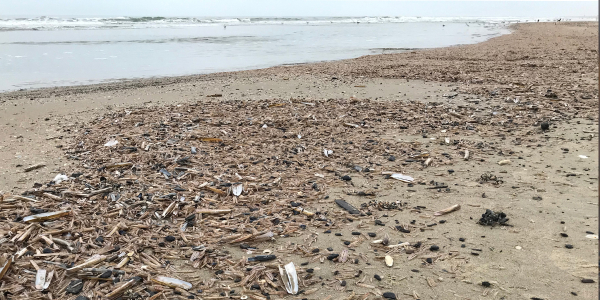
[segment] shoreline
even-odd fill
[[[298,296],[287,295],[276,276],[243,260],[249,257],[270,253],[277,256],[270,267],[294,262],[306,299],[346,298],[379,299],[383,293],[394,293],[398,298],[441,299],[489,297],[495,299],[596,299],[598,267],[598,39],[597,22],[552,24],[519,24],[514,32],[481,43],[405,53],[365,56],[350,60],[214,74],[193,79],[137,83],[124,88],[99,87],[67,88],[0,97],[0,194],[6,197],[0,205],[0,218],[10,221],[0,229],[0,253],[13,254],[26,246],[36,250],[53,247],[54,263],[80,264],[99,252],[132,253],[119,268],[127,273],[121,283],[136,275],[144,278],[173,277],[190,282],[194,289],[176,291],[184,296],[210,297],[232,292],[291,299]],[[32,237],[48,234],[48,227],[24,225],[18,218],[31,215],[35,208],[51,211],[71,210],[72,214],[52,222],[53,237],[72,241],[81,250],[72,252]],[[23,255],[6,274],[7,291],[35,294],[28,259]],[[82,293],[91,298],[114,291],[117,285],[98,285],[85,278]],[[159,289],[145,279],[134,288],[143,298],[162,291],[167,298],[176,297],[170,288]],[[79,275],[65,274],[61,283],[51,283],[52,299],[69,299],[63,288]],[[486,227],[478,221],[487,210],[505,213],[509,221]],[[334,201],[342,198],[362,214],[349,214]],[[262,232],[273,233],[269,241],[253,241]],[[244,185],[239,198],[231,194],[239,181]],[[210,255],[192,260],[205,252],[191,249],[202,244]],[[58,173],[70,178],[57,184],[51,182]],[[107,261],[97,267],[114,267],[121,260]],[[404,246],[388,248],[376,238]],[[56,266],[39,261],[39,267],[52,271]],[[394,259],[393,267],[386,266],[384,254]],[[385,175],[398,172],[406,182]],[[256,282],[240,282],[251,275]],[[28,172],[28,166],[45,165]]]
[[[194,81],[201,81],[217,79],[229,76],[233,76],[243,72],[253,72],[268,71],[275,69],[280,72],[282,68],[286,68],[309,65],[319,65],[338,62],[340,63],[353,61],[364,57],[399,54],[417,51],[429,51],[435,49],[458,47],[472,45],[474,44],[456,44],[451,46],[432,48],[380,48],[384,51],[395,51],[390,53],[368,54],[352,58],[283,64],[260,68],[253,68],[229,71],[171,76],[159,76],[143,78],[129,78],[113,80],[108,80],[104,82],[89,84],[82,84],[34,88],[29,89],[25,88],[4,91],[0,91],[0,102],[5,98],[15,98],[22,97],[26,98],[32,96],[49,94],[53,96],[59,96],[73,94],[92,93],[96,91],[111,90],[123,90],[132,89],[150,86],[165,85],[169,85]],[[510,32],[503,34],[496,35],[483,42],[484,43],[492,39],[512,34],[520,23],[514,23],[505,26]],[[251,73],[246,76],[253,76]]]

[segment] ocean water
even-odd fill
[[[125,17],[113,18],[0,18],[0,91],[98,83],[141,78],[186,75],[261,68],[272,66],[352,58],[365,55],[481,42],[493,37],[508,33],[508,24],[533,20],[510,18],[416,18],[394,17],[328,18],[171,18],[154,17],[134,18]]]

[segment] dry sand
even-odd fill
[[[463,263],[441,262],[430,265],[419,259],[409,260],[405,254],[397,255],[395,268],[384,268],[381,261],[373,259],[373,251],[366,242],[355,249],[369,255],[371,265],[340,265],[329,262],[311,262],[310,266],[321,268],[314,274],[327,280],[335,277],[332,271],[346,269],[362,269],[369,285],[381,285],[378,290],[395,292],[399,299],[412,299],[414,291],[424,299],[597,299],[598,285],[581,283],[581,278],[598,278],[598,242],[586,237],[588,230],[598,234],[598,96],[597,23],[518,24],[514,33],[477,44],[399,54],[379,55],[334,62],[199,76],[141,80],[123,83],[17,92],[0,94],[0,190],[17,194],[32,187],[34,183],[47,183],[59,172],[70,174],[81,169],[80,161],[71,159],[61,150],[82,134],[89,122],[107,114],[188,103],[202,104],[208,95],[221,94],[220,101],[239,100],[302,99],[307,102],[330,99],[369,99],[373,101],[393,101],[417,106],[419,111],[405,112],[407,129],[390,128],[376,137],[382,141],[401,144],[417,143],[418,149],[429,151],[438,163],[426,169],[402,165],[407,155],[395,152],[396,162],[382,162],[378,169],[401,171],[425,181],[445,182],[451,189],[451,193],[412,187],[376,174],[353,174],[351,183],[340,182],[327,188],[329,199],[343,198],[357,207],[367,199],[349,193],[377,188],[376,200],[407,202],[409,207],[425,206],[425,214],[459,203],[463,209],[434,220],[420,217],[415,212],[380,212],[377,217],[387,224],[377,235],[388,233],[394,243],[407,240],[439,245],[442,253],[459,252]],[[379,229],[371,224],[366,228],[357,228],[358,222],[342,224],[332,232],[341,232],[343,237],[321,235],[313,247],[343,249],[352,231],[370,232]],[[355,279],[347,279],[346,292],[336,292],[340,284],[320,288],[306,299],[324,299],[328,294],[339,300],[355,291],[358,295],[372,290],[354,285]],[[442,142],[451,132],[452,138],[474,144],[481,142],[495,145],[486,152],[471,148],[472,158],[467,161],[461,159],[457,148]],[[485,227],[475,223],[486,208],[507,213],[512,226]],[[427,230],[403,234],[392,230],[396,219],[402,224],[415,219],[424,224],[447,220]],[[262,245],[260,249],[274,249],[289,242],[302,244],[307,236],[301,235]],[[477,183],[480,175],[492,172],[505,182],[497,186]],[[311,210],[340,211],[331,201],[310,204]],[[460,124],[444,132],[440,130],[445,119]],[[47,167],[24,173],[24,167],[44,162]],[[552,127],[546,133],[540,130],[541,121],[550,121]],[[295,256],[283,258],[299,264],[308,260]],[[383,282],[372,282],[374,273],[385,277]],[[500,166],[497,161],[510,159],[512,164]],[[13,248],[9,244],[0,246],[0,253]],[[448,162],[441,153],[449,153],[455,158]],[[483,281],[493,282],[490,288],[481,287]],[[228,248],[237,259],[241,252]],[[564,244],[573,244],[573,249],[566,249]],[[463,117],[452,117],[451,111]]]

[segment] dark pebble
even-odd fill
[[[352,232],[352,235],[359,235],[362,233],[358,232]]]
[[[175,241],[175,237],[173,236],[166,236],[165,239],[165,241],[170,242],[171,242]]]
[[[67,293],[75,294],[79,294],[82,291],[83,287],[83,283],[81,279],[75,279],[77,280],[72,280],[67,287],[66,290]]]
[[[571,292],[572,295],[576,296],[579,295],[575,292]]]
[[[347,284],[345,280],[341,282],[341,286],[346,286],[346,284]]]
[[[573,249],[573,245],[569,244],[567,244],[566,243],[565,248],[569,249]]]
[[[586,278],[580,280],[582,281],[580,282],[585,283],[594,283],[596,282],[592,279],[584,279]]]
[[[475,252],[471,252],[471,254],[475,256],[479,256],[479,253]]]
[[[448,172],[449,173],[451,174],[455,172],[454,171],[453,169],[449,169]]]
[[[480,284],[485,287],[490,287],[491,285],[489,282],[485,281],[484,281]]]
[[[108,270],[104,272],[98,277],[101,278],[108,278],[112,276],[112,271],[110,270]]]
[[[568,237],[568,234],[564,233],[560,233],[561,236],[564,237]]]
[[[329,247],[326,249],[329,251],[333,251],[333,248]]]
[[[395,299],[393,300],[397,299],[395,294],[391,292],[386,292],[382,294],[385,299]]]
[[[375,224],[381,226],[385,226],[385,225],[382,221],[378,220],[375,220]]]
[[[419,270],[415,269],[411,269],[411,271],[416,273],[421,272]]]
[[[332,260],[340,256],[338,255],[340,254],[331,254],[327,256],[328,261],[329,260]]]
[[[314,269],[310,268],[311,269],[307,269],[306,272],[311,273],[315,272],[314,271]]]
[[[309,262],[305,262],[301,263],[301,266],[305,266],[309,264]]]
[[[585,232],[588,234],[594,234],[594,232],[588,231]]]
[[[432,259],[433,258],[428,258],[427,257],[426,262],[430,264],[433,262]]]
[[[331,233],[331,230],[327,230],[323,233]]]
[[[463,242],[467,239],[464,238],[459,238],[459,241]]]
[[[351,242],[349,241],[344,241],[344,245],[348,246],[348,244],[349,246]]]
[[[547,122],[542,122],[541,125],[541,129],[545,131],[549,129],[549,123]]]
[[[342,236],[342,234],[340,233],[335,233],[335,236]]]
[[[396,160],[395,156],[391,155],[388,157],[388,160],[393,162],[394,161]]]
[[[316,248],[312,250],[312,253],[317,253],[321,250],[318,248]]]
[[[375,274],[374,277],[376,280],[381,281],[382,279],[379,275]]]
[[[368,233],[368,236],[371,237],[376,237],[376,233]]]
[[[432,245],[430,248],[431,251],[437,251],[439,250],[439,246],[435,245]]]
[[[48,248],[44,248],[43,251],[43,253],[53,253],[53,251],[52,250]]]
[[[340,178],[345,181],[349,181],[352,180],[350,176],[346,175]]]

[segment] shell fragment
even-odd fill
[[[163,276],[157,276],[156,278],[150,279],[155,283],[175,288],[181,288],[185,290],[188,290],[192,288],[192,284],[188,282],[174,278],[167,277]]]
[[[294,266],[293,262],[290,262],[290,263],[284,266],[284,268],[279,267],[280,275],[285,287],[287,292],[294,295],[298,293],[298,279],[295,266]]]
[[[241,183],[235,183],[234,185],[233,183],[231,190],[233,195],[237,197],[238,196],[240,196],[243,190],[243,184]]]
[[[385,257],[385,262],[388,267],[392,267],[393,265],[393,258],[391,256],[387,255]]]
[[[410,183],[414,181],[414,178],[413,178],[409,176],[398,173],[394,173],[393,175],[392,173],[390,177],[404,182]]]

